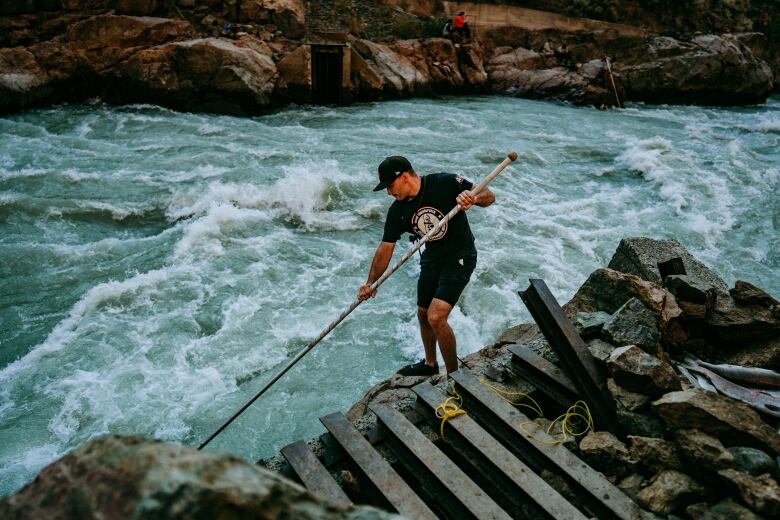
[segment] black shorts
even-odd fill
[[[461,258],[454,258],[445,262],[439,262],[422,266],[417,288],[417,306],[424,308],[428,308],[434,298],[445,301],[454,307],[468,282],[476,266],[478,258],[474,255]]]

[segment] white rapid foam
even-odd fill
[[[593,269],[606,265],[622,236],[677,238],[731,283],[739,276],[778,295],[780,207],[780,143],[776,125],[780,104],[734,109],[635,106],[622,111],[600,111],[512,98],[478,97],[365,104],[347,108],[292,108],[258,118],[181,114],[147,105],[114,108],[97,103],[30,112],[0,121],[0,321],[0,495],[17,490],[43,466],[95,435],[141,433],[196,446],[348,305],[365,280],[391,198],[372,191],[377,163],[388,154],[406,154],[420,174],[446,170],[479,181],[512,149],[521,157],[492,184],[497,203],[468,213],[479,251],[479,264],[451,317],[461,357],[493,341],[504,328],[531,319],[516,292],[527,287],[529,278],[543,278],[561,304],[568,300]],[[378,297],[363,304],[212,444],[213,448],[255,459],[273,454],[282,444],[319,434],[318,415],[346,409],[371,386],[422,355],[416,317],[415,290],[419,267],[414,258],[381,287]],[[397,245],[396,260],[409,246],[404,239]]]

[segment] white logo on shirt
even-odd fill
[[[422,237],[437,225],[445,216],[437,209],[432,207],[422,207],[412,216],[412,226],[414,231],[417,235]],[[442,226],[438,232],[428,240],[435,241],[444,237],[447,231],[448,226],[448,222]]]

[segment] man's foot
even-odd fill
[[[400,369],[397,373],[404,376],[428,376],[438,374],[439,370],[438,365],[430,366],[426,364],[423,358],[420,362],[408,365]]]

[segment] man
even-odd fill
[[[420,362],[406,366],[399,370],[400,375],[429,375],[438,374],[436,351],[437,342],[448,373],[457,370],[456,338],[448,322],[449,315],[466,285],[476,265],[477,252],[465,212],[474,204],[485,208],[494,202],[495,196],[487,187],[475,196],[470,192],[474,185],[462,177],[447,173],[418,176],[407,159],[399,155],[386,158],[378,167],[379,182],[373,191],[385,189],[395,200],[388,210],[382,240],[373,258],[367,282],[359,288],[358,298],[362,301],[377,294],[369,288],[386,270],[390,262],[397,241],[405,231],[420,239],[431,229],[457,204],[463,209],[437,232],[426,244],[421,259],[421,270],[417,288],[418,318],[425,356]]]

